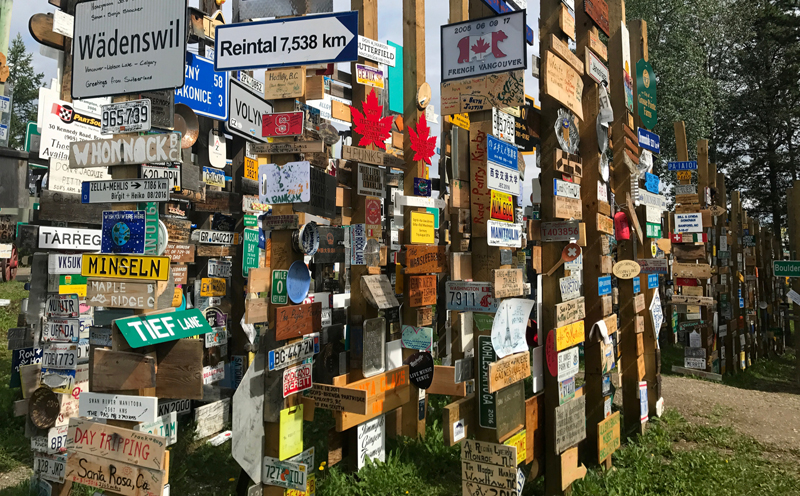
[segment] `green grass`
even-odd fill
[[[645,435],[624,445],[613,457],[614,469],[608,473],[592,465],[585,479],[574,484],[574,496],[636,496],[665,495],[688,496],[749,495],[754,494],[800,496],[800,482],[796,465],[765,458],[765,447],[727,427],[707,427],[690,424],[674,410],[668,410],[662,419],[653,419]],[[387,463],[371,463],[357,473],[343,463],[331,468],[325,463],[328,431],[334,424],[331,412],[317,409],[314,422],[304,425],[305,447],[316,447],[317,495],[322,496],[441,496],[461,494],[460,471],[460,448],[444,446],[440,418],[446,399],[433,395],[429,399],[428,425],[424,439],[387,439]],[[180,419],[178,443],[171,447],[170,474],[171,494],[178,496],[234,495],[240,470],[230,453],[230,442],[216,448],[192,438],[193,427],[190,415]],[[19,390],[8,389],[11,353],[5,349],[6,329],[16,326],[19,301],[25,294],[20,283],[0,284],[0,297],[14,300],[11,307],[0,309],[0,465],[0,474],[21,466],[31,467],[32,457],[29,442],[23,435],[23,419],[11,416],[13,401],[20,397]],[[730,380],[734,386],[756,388],[761,380],[778,384],[787,383],[793,375],[794,356],[789,354],[775,361],[762,361]],[[670,361],[682,360],[682,349],[670,347],[661,354],[665,372],[671,367]],[[0,496],[28,496],[28,481],[0,492]],[[542,478],[527,484],[523,493],[527,496],[544,495]],[[709,418],[723,420],[728,413],[718,407],[708,411]],[[73,496],[92,496],[91,488],[76,486]],[[800,453],[783,459],[800,460]]]

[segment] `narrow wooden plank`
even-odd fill
[[[98,348],[92,354],[92,367],[91,385],[92,391],[101,392],[138,389],[156,387],[156,363],[154,357],[133,353],[115,351]]]

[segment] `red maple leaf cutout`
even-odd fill
[[[485,53],[490,47],[491,46],[487,43],[481,38],[479,38],[477,42],[471,48],[471,50],[477,54]]]
[[[355,125],[354,132],[362,136],[357,146],[367,146],[373,144],[382,149],[386,150],[385,140],[389,138],[391,134],[391,128],[393,120],[392,116],[382,117],[383,111],[383,106],[379,105],[375,91],[372,90],[363,104],[364,115],[356,107],[351,106],[351,111],[352,119]]]
[[[422,113],[416,127],[416,131],[409,126],[410,144],[411,149],[415,151],[413,161],[421,160],[431,166],[431,158],[434,154],[437,140],[436,136],[430,138],[430,130],[424,113]]]

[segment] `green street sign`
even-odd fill
[[[496,355],[491,342],[491,336],[486,335],[478,336],[478,369],[478,383],[477,385],[479,397],[479,425],[484,428],[497,429],[497,410],[495,393],[489,393],[489,363],[496,361]]]
[[[656,78],[652,67],[645,59],[641,59],[636,63],[638,113],[645,127],[651,130],[655,127],[657,119],[657,110],[656,103],[657,99],[656,84]]]
[[[288,304],[288,293],[287,286],[288,270],[274,270],[272,273],[271,300],[271,304]]]
[[[248,277],[250,268],[259,268],[259,232],[255,229],[245,229],[243,235],[243,260],[242,267],[243,277]]]
[[[145,225],[145,250],[144,254],[149,255],[158,255],[158,242],[159,220],[159,214],[158,203],[153,202],[138,203],[138,209],[145,211],[146,224]]]
[[[646,237],[651,238],[661,238],[662,235],[661,226],[660,224],[652,223],[646,223]]]
[[[257,227],[258,225],[257,216],[253,215],[246,215],[248,214],[244,215],[243,222],[245,227]]]
[[[773,272],[775,277],[800,277],[800,261],[773,261]]]
[[[195,308],[186,310],[160,314],[148,314],[119,319],[113,321],[132,348],[138,348],[159,343],[167,342],[213,332],[202,312]]]

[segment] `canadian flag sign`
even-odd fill
[[[447,25],[441,27],[442,71],[442,80],[445,81],[501,72],[527,69],[525,30],[525,17],[527,13],[523,10],[497,16]]]

